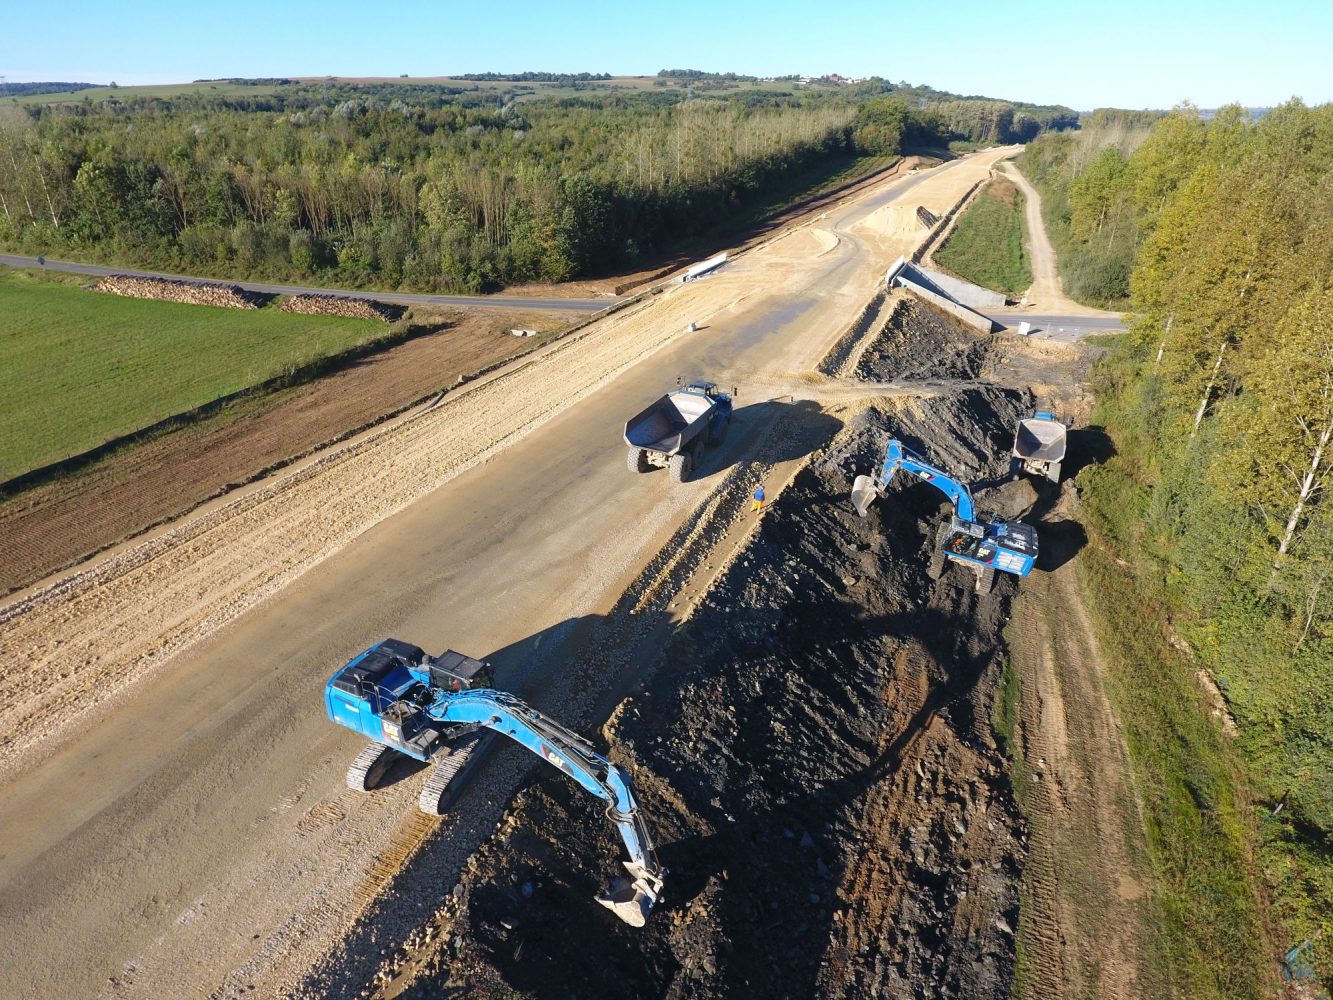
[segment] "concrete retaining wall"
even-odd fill
[[[899,275],[897,280],[900,285],[932,305],[954,316],[967,325],[983,333],[990,333],[996,326],[993,320],[924,286],[913,281],[906,272]]]
[[[983,310],[1001,308],[1006,304],[1006,297],[1002,294],[964,280],[917,264],[918,269],[936,286],[955,301],[976,309]]]

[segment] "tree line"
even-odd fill
[[[1217,679],[1238,724],[1254,787],[1265,801],[1263,828],[1269,877],[1277,884],[1280,913],[1303,934],[1333,927],[1333,866],[1326,848],[1333,834],[1333,412],[1333,104],[1310,108],[1293,100],[1255,121],[1242,107],[1223,108],[1207,121],[1189,105],[1161,118],[1132,140],[1079,149],[1070,137],[1044,137],[1026,162],[1039,170],[1064,171],[1060,203],[1071,240],[1113,247],[1130,261],[1122,280],[1137,319],[1103,371],[1100,391],[1120,455],[1090,473],[1089,488],[1104,501],[1101,515],[1161,576],[1176,628]]]
[[[313,84],[268,95],[192,95],[33,108],[5,107],[0,115],[0,243],[12,250],[71,255],[226,276],[257,276],[446,291],[482,291],[524,281],[554,281],[625,268],[678,242],[716,230],[790,190],[794,179],[864,156],[892,156],[905,142],[944,147],[956,133],[944,116],[883,97],[865,100],[761,94],[689,100],[663,93],[511,101],[428,86],[418,103],[407,84],[368,88]]]

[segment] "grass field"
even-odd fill
[[[0,481],[86,450],[179,413],[385,334],[385,325],[370,321],[283,313],[273,307],[250,311],[122,298],[91,292],[68,282],[17,270],[0,270]]]
[[[1162,978],[1175,985],[1177,997],[1231,999],[1272,996],[1274,944],[1266,940],[1267,923],[1254,858],[1257,838],[1248,782],[1237,742],[1224,734],[1196,678],[1200,665],[1170,643],[1172,602],[1164,572],[1142,531],[1150,490],[1135,478],[1136,456],[1124,452],[1080,472],[1078,480],[1089,544],[1080,555],[1082,576],[1096,628],[1110,667],[1107,689],[1124,723],[1128,749],[1142,795],[1150,866],[1155,877],[1155,918],[1163,962]],[[1111,350],[1098,367],[1104,381],[1125,383],[1125,343],[1110,337],[1092,341]],[[1115,439],[1123,418],[1113,398],[1101,397],[1092,417]]]
[[[964,279],[1011,296],[1019,296],[1030,287],[1032,280],[1029,258],[1025,249],[1022,196],[1009,180],[998,178],[989,183],[963,214],[948,240],[935,254],[935,261]]]
[[[277,87],[273,85],[236,84],[223,81],[158,85],[110,87],[97,87],[71,92],[26,95],[6,99],[21,104],[56,104],[81,103],[85,98],[94,101],[101,101],[113,98],[121,101],[140,96],[167,98],[188,94],[227,96],[255,96],[268,95],[276,92]]]

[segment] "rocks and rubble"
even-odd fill
[[[152,278],[116,274],[103,278],[94,286],[94,290],[128,297],[239,309],[258,309],[264,304],[266,297],[232,284],[180,279]]]
[[[280,307],[282,311],[302,314],[335,316],[374,320],[391,323],[401,318],[405,310],[401,307],[366,298],[320,294],[301,294],[291,296],[283,300]]]

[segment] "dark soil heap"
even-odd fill
[[[623,853],[598,804],[557,775],[540,771],[518,797],[500,832],[477,853],[445,909],[441,945],[408,995],[571,997],[1009,997],[1012,984],[1024,832],[990,728],[1002,653],[999,637],[1016,584],[1007,577],[986,597],[973,594],[973,574],[951,567],[937,583],[926,577],[927,541],[944,507],[937,492],[915,484],[881,499],[863,521],[848,504],[850,479],[877,461],[891,433],[930,450],[938,463],[960,462],[998,476],[1001,462],[990,438],[1011,426],[1024,401],[1020,394],[986,386],[914,404],[897,414],[871,410],[854,419],[823,457],[802,471],[763,518],[762,526],[702,605],[671,639],[650,689],[622,704],[605,730],[615,757],[630,767],[669,874],[660,904],[643,930],[627,928],[592,901]]]
[[[932,378],[974,379],[980,375],[988,350],[988,339],[968,331],[945,313],[910,297],[893,312],[883,330],[867,348],[856,367],[855,377],[869,381],[914,380]]]

